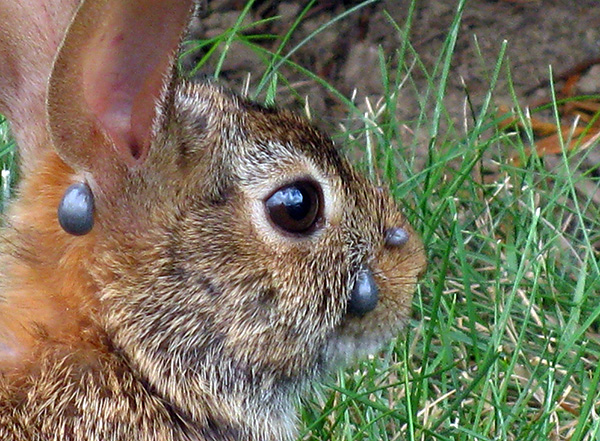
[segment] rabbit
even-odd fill
[[[409,313],[412,295],[426,264],[423,244],[388,192],[354,170],[330,139],[302,118],[287,111],[250,102],[211,81],[189,82],[176,71],[176,54],[193,8],[192,0],[1,0],[0,112],[6,114],[19,147],[22,177],[2,230],[0,269],[0,440],[228,440],[292,440],[296,434],[296,397],[335,364],[374,351],[400,331]]]

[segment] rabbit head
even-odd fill
[[[376,188],[351,168],[328,139],[301,120],[285,112],[261,108],[209,85],[178,84],[172,91],[174,99],[161,110],[156,137],[151,144],[143,167],[130,172],[119,186],[123,192],[120,201],[113,196],[105,207],[99,200],[97,225],[99,249],[97,267],[105,274],[97,274],[104,319],[112,339],[165,394],[186,392],[182,386],[192,381],[226,388],[218,393],[263,399],[265,394],[276,396],[320,372],[332,359],[345,358],[362,349],[372,349],[397,333],[407,314],[416,280],[423,267],[422,248],[412,229],[407,225],[386,191]],[[362,307],[352,295],[362,278],[376,284],[375,305]],[[293,209],[299,213],[287,213],[276,202],[286,197],[303,199]],[[390,242],[388,234],[398,228],[408,237],[399,244]],[[179,403],[189,402],[190,396],[183,395]]]
[[[334,361],[375,349],[397,333],[406,319],[417,279],[426,264],[421,242],[388,193],[361,175],[342,157],[333,142],[301,118],[282,110],[259,106],[210,83],[189,83],[174,72],[174,57],[191,5],[182,1],[93,0],[80,5],[55,62],[48,88],[48,142],[54,147],[45,153],[45,163],[35,176],[25,176],[11,219],[22,248],[35,247],[36,260],[13,263],[32,278],[43,277],[44,293],[53,288],[53,306],[39,299],[45,309],[63,305],[75,319],[47,311],[30,320],[19,319],[19,326],[42,328],[54,346],[68,340],[69,352],[91,345],[99,351],[115,353],[158,395],[192,420],[201,419],[208,409],[235,421],[269,426],[278,418],[290,427],[290,396]],[[86,236],[74,237],[59,229],[55,209],[65,189],[74,182],[86,182],[95,198],[94,229]],[[51,270],[52,278],[36,274]]]

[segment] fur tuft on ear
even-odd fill
[[[98,0],[83,3],[78,10],[59,51],[49,83],[47,109],[51,139],[60,157],[77,170],[96,172],[114,169],[105,164],[119,164],[131,167],[143,162],[147,155],[152,138],[153,122],[156,116],[158,100],[174,67],[177,49],[192,8],[192,0],[171,0],[158,2],[151,0]]]

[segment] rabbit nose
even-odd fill
[[[364,265],[359,271],[359,272],[350,297],[347,308],[348,313],[361,317],[375,308],[378,302],[379,292],[371,269]]]
[[[385,234],[385,245],[389,247],[400,247],[407,243],[409,239],[409,235],[407,231],[400,227],[394,227],[388,229]]]

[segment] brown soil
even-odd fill
[[[509,67],[517,99],[521,105],[533,105],[549,95],[550,66],[556,77],[582,63],[591,65],[582,69],[583,77],[577,84],[577,93],[600,93],[600,66],[592,64],[600,58],[600,3],[596,0],[472,0],[467,2],[463,13],[447,87],[445,105],[451,119],[460,127],[470,118],[466,98],[470,100],[470,109],[477,111],[490,87],[489,82],[504,41],[507,45],[504,66]],[[384,0],[367,5],[331,26],[294,52],[290,59],[332,84],[346,96],[356,95],[355,102],[363,107],[367,96],[374,102],[383,94],[379,50],[388,60],[403,43],[397,27],[405,27],[410,1]],[[398,111],[399,118],[409,123],[421,113],[423,93],[427,88],[426,72],[432,72],[455,15],[458,1],[454,0],[417,0],[409,40],[417,56],[407,59],[423,62],[423,68],[418,63],[400,70],[402,76],[409,67],[411,80],[401,90]],[[338,100],[330,93],[302,74],[286,69],[285,74],[298,93],[296,97],[280,93],[277,100],[280,105],[298,104],[298,97],[307,97],[314,114],[333,125],[343,117]],[[268,23],[249,28],[247,34],[268,34],[283,35],[308,2],[299,0],[277,1],[257,0],[244,24],[275,16],[280,17]],[[244,45],[236,43],[232,46],[223,66],[222,77],[238,90],[250,72],[252,81],[257,81],[264,70],[264,62]],[[198,18],[194,33],[206,37],[217,35],[235,24],[245,0],[210,0],[205,16]],[[283,54],[320,26],[359,3],[351,0],[318,1],[294,33]],[[493,95],[493,104],[513,105],[507,72],[503,68]],[[273,51],[281,40],[264,40],[260,43]],[[425,109],[429,112],[433,102],[431,98]]]

